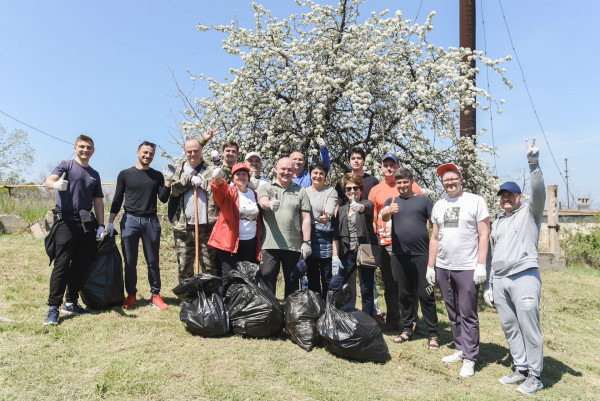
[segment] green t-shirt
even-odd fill
[[[259,201],[262,197],[272,198],[275,197],[280,201],[280,208],[275,212],[268,210],[263,211],[264,228],[264,233],[262,245],[262,249],[270,249],[289,250],[299,252],[302,244],[302,229],[301,225],[302,217],[302,211],[310,213],[311,209],[309,198],[304,188],[294,183],[290,184],[285,190],[277,182],[259,186],[257,193]]]

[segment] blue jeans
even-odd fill
[[[140,239],[142,240],[143,250],[148,269],[148,277],[152,295],[156,295],[160,293],[161,285],[159,265],[159,254],[161,230],[160,222],[156,216],[142,217],[124,213],[120,223],[122,248],[125,265],[125,288],[128,294],[132,295],[136,295],[137,291],[137,270],[138,248]]]
[[[376,269],[358,266],[358,270],[360,281],[360,286],[362,301],[362,311],[366,313],[370,316],[374,316],[374,294],[375,270]],[[340,290],[343,284],[346,283],[352,274],[357,268],[356,260],[357,256],[357,251],[350,251],[343,255],[340,259],[342,265],[337,274],[341,279],[331,281],[338,284],[341,280],[341,285],[338,286],[335,284],[329,288],[335,291]]]

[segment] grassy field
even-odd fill
[[[387,364],[358,363],[335,357],[320,347],[308,353],[284,337],[258,340],[232,336],[212,340],[188,334],[179,320],[179,302],[170,291],[176,284],[176,265],[170,241],[163,241],[162,262],[163,295],[170,307],[166,312],[146,306],[149,290],[144,263],[139,266],[139,295],[145,298],[135,309],[127,311],[117,308],[84,316],[63,319],[57,327],[43,327],[50,270],[41,240],[5,235],[0,237],[0,316],[11,319],[12,323],[0,323],[0,399],[5,400],[192,400],[498,400],[523,399],[514,387],[504,387],[497,379],[510,371],[511,359],[495,310],[481,307],[481,344],[475,377],[468,379],[458,378],[459,364],[445,365],[439,358],[452,352],[448,320],[442,303],[438,300],[442,346],[439,352],[427,351],[425,337],[400,346],[392,342],[392,334],[385,334],[392,358]],[[600,275],[598,271],[580,267],[570,267],[566,272],[543,272],[542,323],[545,345],[543,381],[545,388],[532,398],[547,400],[596,400],[600,391]]]

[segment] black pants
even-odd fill
[[[85,234],[80,221],[70,221],[58,220],[53,224],[57,224],[55,236],[56,257],[50,279],[50,289],[48,301],[48,306],[61,306],[66,288],[66,302],[76,302],[78,299],[78,294],[83,280],[95,253],[96,246],[95,233],[93,230]]]
[[[332,276],[332,258],[319,259],[310,257],[306,260],[307,268],[308,289],[320,294],[323,299],[325,299],[329,288],[329,283]]]
[[[261,277],[273,295],[276,295],[276,286],[277,278],[279,274],[281,266],[283,267],[284,281],[285,285],[284,298],[299,289],[299,280],[291,280],[290,276],[292,271],[299,260],[300,256],[300,252],[290,251],[291,250],[268,249],[262,249],[262,262],[260,268]]]
[[[392,271],[394,278],[398,284],[398,289],[399,299],[402,306],[402,322],[405,330],[410,329],[415,322],[417,306],[414,299],[413,295],[416,291],[421,308],[422,314],[428,329],[429,336],[437,336],[437,331],[438,319],[436,310],[434,294],[434,288],[427,283],[426,276],[426,272],[428,260],[428,255],[410,256],[398,256],[392,255],[391,260]]]
[[[256,237],[249,240],[239,240],[237,253],[233,253],[223,250],[217,249],[217,257],[220,264],[220,276],[222,277],[223,283],[219,290],[221,295],[225,295],[230,283],[230,272],[235,269],[236,264],[240,261],[247,261],[253,263],[258,263],[256,255]]]

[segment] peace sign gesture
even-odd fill
[[[525,141],[527,148],[527,157],[529,164],[534,164],[538,162],[539,160],[539,150],[535,145],[536,139],[535,136],[532,140],[532,143],[530,147],[528,140],[525,140]]]

